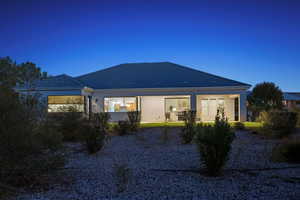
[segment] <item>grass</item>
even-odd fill
[[[145,128],[162,127],[166,126],[171,127],[180,127],[184,126],[184,123],[182,122],[163,122],[159,123],[143,123],[141,124],[141,128]],[[251,130],[255,130],[259,129],[262,125],[260,122],[244,122],[245,128]],[[209,124],[213,125],[213,122],[206,122],[203,124]],[[232,125],[235,123],[233,122],[229,123]]]

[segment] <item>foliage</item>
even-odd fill
[[[84,132],[85,144],[87,149],[90,154],[93,154],[99,151],[103,148],[106,136],[104,129],[100,129],[99,127],[91,125],[92,124],[86,124],[88,125],[84,126]]]
[[[139,111],[132,111],[127,113],[128,117],[129,124],[130,126],[130,130],[133,131],[137,131],[140,125],[141,117],[141,115]]]
[[[170,139],[169,133],[170,131],[168,126],[164,126],[161,131],[162,134],[160,138],[163,144],[169,143],[168,142]]]
[[[45,109],[36,96],[28,95],[24,96],[16,94],[12,89],[5,87],[1,87],[0,100],[0,164],[0,181],[15,186],[35,185],[39,180],[41,175],[47,173],[51,169],[58,168],[64,164],[64,156],[58,151],[61,146],[61,137],[54,127],[50,127],[44,114]],[[50,139],[51,135],[54,137]]]
[[[271,159],[276,162],[281,162],[296,163],[300,163],[300,158],[299,154],[300,150],[300,140],[289,140],[273,148],[272,155]]]
[[[282,104],[283,98],[283,94],[279,87],[277,86],[273,83],[269,82],[262,82],[264,83],[257,84],[254,88],[252,92],[248,97],[249,109],[252,113],[252,117],[254,121],[259,115],[261,111],[267,111],[273,109],[282,109],[283,107],[283,102]]]
[[[239,122],[235,122],[234,125],[234,129],[237,130],[245,130],[246,128],[244,124],[245,123]]]
[[[296,126],[297,120],[297,113],[291,112],[284,110],[271,110],[269,111],[265,111],[261,113],[260,118],[263,123],[262,131],[261,131],[265,136],[278,137],[282,137],[290,135],[292,133]]]
[[[109,113],[107,112],[99,112],[101,113],[97,113],[93,115],[93,119],[95,126],[99,127],[100,130],[104,131],[108,131],[110,127],[109,126],[109,121],[111,117]]]
[[[209,176],[217,176],[221,174],[221,171],[224,166],[229,158],[229,154],[231,149],[231,144],[235,137],[235,133],[231,130],[230,125],[224,115],[224,112],[220,113],[219,109],[216,117],[214,126],[206,125],[201,124],[197,126],[197,133],[195,139],[198,149],[200,153],[200,157],[202,161],[206,168],[207,172]]]
[[[183,144],[187,144],[191,143],[193,139],[195,134],[196,120],[196,111],[192,110],[188,111],[184,111],[183,115],[184,117],[184,127],[183,127],[180,135],[182,140],[182,142]]]
[[[13,87],[17,85],[20,85],[33,86],[34,81],[40,79],[47,78],[48,76],[46,72],[42,72],[40,68],[38,67],[33,63],[29,62],[18,64],[17,65],[15,61],[14,63],[9,57],[3,57],[5,58],[0,58],[0,85],[1,85],[9,87]]]
[[[293,112],[297,113],[297,121],[296,126],[299,127],[300,127],[300,108],[293,108],[292,111]]]
[[[118,120],[118,124],[115,127],[115,128],[118,133],[118,135],[123,136],[129,134],[130,130],[131,129],[130,124],[128,120],[120,120],[119,122]]]
[[[127,165],[128,164],[114,164],[113,167],[114,172],[116,176],[116,180],[117,192],[120,193],[124,192],[127,188],[129,183],[131,172],[130,174],[130,170]]]
[[[65,141],[81,141],[83,138],[83,132],[82,125],[84,121],[82,117],[82,113],[79,112],[77,107],[72,105],[73,106],[68,106],[62,107],[60,108],[61,112],[59,113],[59,117],[57,118],[59,131],[62,133],[64,142]]]
[[[16,85],[17,81],[17,75],[16,77],[17,72],[16,63],[12,61],[9,57],[3,57],[5,58],[0,58],[0,86],[10,87],[14,87]]]

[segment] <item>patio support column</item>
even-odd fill
[[[197,98],[196,94],[192,93],[194,94],[191,94],[190,99],[191,106],[191,110],[195,110],[196,112],[197,107],[196,103],[197,105],[197,100],[196,96]]]
[[[246,92],[244,92],[240,94],[239,100],[239,104],[240,110],[239,108],[240,113],[238,114],[240,114],[239,119],[242,123],[243,122],[247,121],[247,106],[246,108],[247,100],[247,96]]]
[[[92,96],[88,96],[88,110],[89,118],[91,118],[92,114]]]

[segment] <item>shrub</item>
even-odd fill
[[[197,133],[195,137],[196,142],[200,155],[202,161],[206,168],[206,170],[209,176],[217,176],[221,174],[222,169],[226,163],[228,159],[231,148],[231,144],[235,137],[235,135],[230,126],[227,120],[224,115],[224,111],[221,115],[219,110],[215,120],[215,126],[205,125],[201,124],[197,126]]]
[[[133,112],[129,112],[127,113],[129,122],[130,130],[133,131],[137,131],[140,125],[141,117],[141,115],[139,111],[131,111]]]
[[[297,113],[297,121],[296,126],[299,127],[300,127],[300,108],[295,107],[295,108],[292,109],[292,113],[293,112]]]
[[[50,149],[51,150],[56,150],[60,149],[63,145],[62,140],[63,142],[63,137],[62,135],[54,125],[49,122],[49,120],[44,120],[46,121],[42,124],[40,126],[37,131],[37,138],[42,145],[46,148]]]
[[[128,164],[114,164],[113,166],[114,172],[116,176],[116,182],[117,192],[119,193],[123,192],[127,189],[130,178],[131,172],[130,174],[130,170],[127,165]]]
[[[25,96],[18,95],[11,91],[6,89],[0,91],[0,164],[0,180],[4,183],[15,186],[24,186],[33,185],[39,182],[41,176],[48,173],[49,171],[64,165],[64,156],[58,150],[61,145],[61,136],[51,124],[47,124],[47,120],[43,118],[45,109],[36,98],[36,96],[29,95]],[[51,140],[49,135],[54,136]]]
[[[161,131],[162,133],[161,137],[160,138],[163,144],[169,143],[167,142],[170,140],[169,131],[169,127],[168,126],[164,126]]]
[[[196,120],[196,111],[192,110],[188,111],[184,111],[183,115],[184,123],[184,127],[182,128],[180,136],[181,136],[182,142],[183,144],[187,144],[191,143],[193,139],[195,134]]]
[[[65,141],[80,141],[83,139],[82,136],[82,131],[81,127],[83,122],[84,124],[82,117],[82,113],[78,112],[77,108],[73,106],[67,106],[69,107],[65,107],[63,112],[61,113],[60,114],[61,118],[59,124],[59,131],[62,133],[64,142]]]
[[[281,162],[296,163],[300,163],[300,158],[299,154],[300,150],[300,140],[295,140],[297,141],[288,141],[281,144],[273,148],[272,155],[271,159],[276,162]]]
[[[272,110],[267,112],[265,111],[261,113],[260,118],[263,124],[261,133],[262,132],[265,136],[276,137],[282,137],[290,135],[292,133],[296,126],[297,120],[297,115],[296,113],[283,110]]]
[[[125,135],[129,134],[130,130],[130,124],[128,120],[120,120],[122,121],[118,121],[118,123],[115,127],[115,128],[118,133],[118,135],[122,136]]]
[[[111,117],[109,113],[105,112],[102,112],[94,114],[93,119],[95,126],[99,127],[100,129],[104,131],[108,131],[110,127],[109,126],[109,121]]]
[[[106,134],[104,130],[92,125],[89,124],[84,127],[85,132],[84,137],[85,139],[85,143],[88,153],[92,154],[97,152],[101,150],[103,147],[105,142]]]
[[[234,129],[237,130],[245,130],[245,126],[244,123],[240,122],[236,122],[235,124],[234,122]]]

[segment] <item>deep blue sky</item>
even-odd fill
[[[264,81],[273,81],[286,91],[300,91],[300,0],[237,0],[233,1],[229,0],[218,1],[210,0],[205,1],[197,0],[193,1],[185,0],[162,0],[158,1],[146,0],[81,0],[0,0],[0,57],[9,56],[18,62],[30,61],[35,63],[44,70],[53,75],[64,73],[74,76],[97,70],[122,63],[135,62],[148,62],[169,61],[233,79],[252,84]]]

